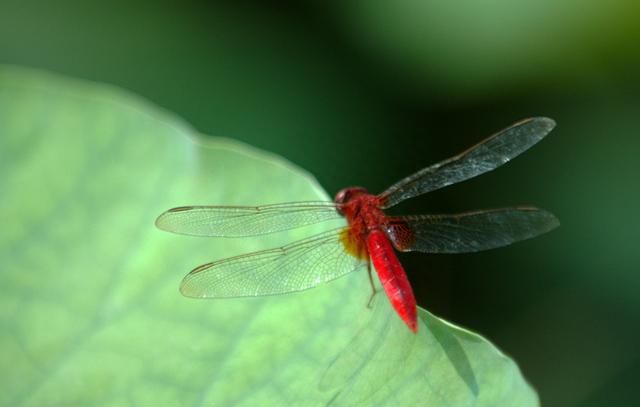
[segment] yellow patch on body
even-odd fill
[[[352,229],[347,227],[343,229],[340,233],[340,239],[343,244],[345,251],[354,257],[364,260],[368,260],[368,253],[365,242],[355,236]]]

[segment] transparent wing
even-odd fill
[[[299,241],[283,247],[241,255],[202,265],[193,270],[184,278],[180,288],[181,293],[187,297],[208,298],[222,298],[259,296],[281,294],[305,290],[340,277],[365,265],[366,261],[360,260],[346,253],[339,234],[345,229],[340,228]]]
[[[186,206],[173,208],[161,214],[156,221],[156,225],[159,229],[180,234],[198,236],[235,237],[254,236],[292,229],[328,220],[341,218],[336,209],[336,204],[329,202],[295,202],[260,206]]]
[[[459,253],[480,251],[504,246],[540,235],[553,229],[559,225],[558,219],[552,213],[533,207],[516,207],[472,212],[450,215],[426,215],[389,218],[390,222],[386,227],[387,234],[398,251],[417,251],[431,253]]]
[[[465,151],[453,157],[423,169],[395,184],[379,195],[384,208],[390,207],[404,200],[469,179],[499,167],[528,149],[547,135],[555,127],[555,123],[552,119],[541,117],[521,121],[493,135]]]

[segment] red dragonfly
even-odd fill
[[[436,214],[405,216],[387,216],[383,211],[407,199],[469,179],[499,167],[528,149],[547,135],[556,124],[552,119],[540,117],[518,122],[457,155],[423,169],[393,185],[378,195],[369,194],[363,187],[349,187],[338,192],[334,202],[299,202],[254,206],[185,206],[173,208],[160,215],[156,221],[157,228],[174,233],[197,236],[240,237],[254,236],[292,229],[343,217],[348,226],[332,230],[277,248],[245,254],[204,264],[192,270],[182,281],[180,291],[184,296],[198,298],[223,298],[273,295],[302,291],[335,279],[366,265],[374,295],[375,289],[370,269],[373,264],[383,288],[396,312],[413,332],[418,332],[416,301],[407,277],[394,251],[417,251],[429,253],[465,253],[497,248],[547,232],[559,225],[557,218],[547,211],[529,206],[510,207],[453,214]]]

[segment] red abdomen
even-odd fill
[[[393,307],[402,319],[414,333],[417,332],[417,315],[416,304],[413,292],[402,266],[397,258],[393,248],[386,235],[380,229],[375,229],[370,232],[367,237],[367,245],[370,257],[377,272],[382,285]]]

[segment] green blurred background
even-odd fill
[[[640,358],[639,336],[640,234],[640,135],[637,130],[640,113],[640,2],[628,1],[432,1],[279,2],[277,6],[257,1],[109,2],[64,1],[44,2],[0,1],[0,62],[42,68],[71,76],[114,84],[139,94],[185,118],[203,133],[240,140],[283,156],[313,173],[330,194],[347,185],[362,185],[375,192],[422,167],[456,153],[501,128],[528,116],[542,115],[554,118],[559,127],[541,144],[498,171],[400,206],[397,213],[445,212],[528,203],[548,209],[561,218],[561,228],[538,239],[496,251],[458,256],[401,255],[421,305],[440,316],[483,334],[514,358],[537,390],[544,406],[626,406],[640,403],[636,388]]]

